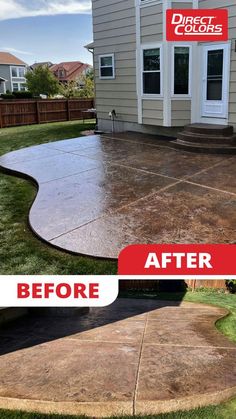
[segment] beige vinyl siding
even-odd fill
[[[147,7],[143,7],[140,9],[141,29],[141,43],[145,44],[146,43],[160,42],[163,38],[163,19],[162,4],[158,4],[156,5],[150,5]]]
[[[231,59],[230,84],[229,107],[229,124],[233,125],[236,130],[236,54],[235,50],[236,28],[236,5],[235,0],[218,0],[217,2],[212,0],[200,0],[199,4],[199,8],[227,8],[229,12],[229,37],[231,41]]]
[[[145,125],[149,125],[162,126],[163,124],[163,101],[161,100],[154,100],[144,99],[142,100],[143,114],[143,124]]]
[[[172,102],[172,118],[171,125],[174,126],[183,126],[188,124],[191,123],[191,99],[187,100],[177,100],[173,99]]]
[[[94,41],[95,45],[94,54],[94,58],[96,85],[96,105],[98,118],[109,120],[109,112],[115,109],[118,121],[127,122],[138,122],[137,111],[136,74],[136,26],[134,0],[98,0],[92,1],[93,11],[93,19]],[[99,56],[104,54],[114,54],[115,60],[115,79],[109,80],[99,80]]]
[[[192,3],[190,2],[173,2],[172,4],[172,8],[175,9],[192,9]]]

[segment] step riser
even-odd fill
[[[192,136],[189,132],[185,131],[183,132],[178,134],[178,139],[186,141],[190,143],[199,143],[204,145],[208,144],[211,145],[215,144],[226,145],[235,145],[236,147],[236,138],[235,136],[227,137],[219,137],[207,136],[206,134],[201,136],[196,134],[192,134]]]
[[[196,144],[186,143],[188,144],[182,143],[178,140],[170,143],[175,149],[181,149],[185,151],[201,153],[214,154],[225,154],[236,155],[236,146],[234,147],[229,147],[231,146],[225,147],[214,147],[214,145],[210,146],[205,146],[204,148],[202,144]]]
[[[201,134],[214,136],[227,137],[233,136],[234,132],[233,131],[233,127],[227,127],[223,128],[215,129],[200,127],[195,127],[190,125],[185,127],[184,132],[186,132],[196,134]]]

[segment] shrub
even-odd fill
[[[29,99],[33,98],[33,96],[31,92],[27,91],[17,91],[19,92],[14,92],[13,94],[16,99]]]
[[[227,280],[226,283],[227,289],[233,294],[235,294],[236,292],[236,280]]]
[[[10,99],[15,99],[15,98],[14,94],[8,93],[4,94],[2,94],[1,97],[3,99],[9,100]]]

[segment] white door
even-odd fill
[[[210,118],[221,118],[228,119],[229,82],[230,68],[230,44],[215,44],[211,45],[206,45],[202,46],[203,52],[203,83],[202,106],[202,116]]]

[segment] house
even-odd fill
[[[0,95],[5,93],[8,91],[13,92],[22,91],[26,91],[26,81],[25,76],[27,69],[27,64],[13,55],[9,53],[5,52],[0,52]]]
[[[49,61],[47,62],[37,62],[31,65],[30,68],[32,70],[33,70],[39,67],[49,68],[53,66],[53,63]]]
[[[72,81],[76,81],[80,78],[79,77],[86,74],[88,70],[92,68],[89,64],[85,64],[79,61],[75,61],[73,62],[61,62],[63,63],[53,65],[50,69],[58,80],[62,83],[67,83]]]
[[[109,113],[114,109],[116,113],[115,126],[117,131],[123,131],[130,130],[151,133],[163,132],[170,133],[180,127],[195,123],[223,126],[232,125],[236,131],[236,7],[235,0],[181,0],[177,1],[161,0],[122,0],[118,2],[114,0],[92,0],[94,42],[88,46],[94,50],[94,56],[96,91],[96,104],[99,130],[111,130],[111,123]],[[168,42],[166,35],[166,10],[171,9],[192,9],[227,8],[229,13],[229,41],[223,42]]]

